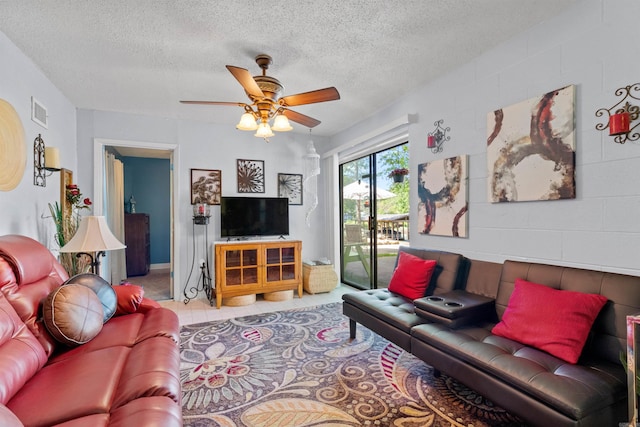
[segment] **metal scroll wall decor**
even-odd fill
[[[596,117],[603,117],[606,113],[608,120],[604,123],[600,123],[596,125],[596,130],[604,130],[609,128],[609,134],[614,137],[614,142],[622,144],[628,141],[637,141],[640,137],[640,133],[634,131],[640,123],[639,120],[634,126],[630,125],[640,117],[640,106],[630,104],[630,100],[640,101],[640,82],[620,88],[615,91],[615,95],[623,98],[610,108],[601,108],[595,112]]]
[[[450,131],[450,127],[443,128],[442,125],[445,120],[441,119],[434,122],[435,129],[432,132],[428,133],[427,142],[427,148],[431,149],[434,154],[439,153],[443,151],[443,146],[444,142],[450,140],[450,136],[445,134]]]

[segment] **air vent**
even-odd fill
[[[43,105],[33,97],[31,98],[32,104],[32,120],[40,125],[46,129],[48,128],[48,116],[46,107]]]

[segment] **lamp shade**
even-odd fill
[[[236,126],[237,129],[247,131],[252,131],[257,129],[258,127],[255,117],[250,113],[247,112],[242,115],[240,120],[238,124]]]
[[[66,253],[71,252],[95,252],[122,249],[127,247],[117,239],[112,233],[107,224],[104,216],[84,216],[81,220],[78,230],[70,241],[60,249],[60,252]]]
[[[261,122],[258,127],[256,132],[254,136],[259,137],[265,138],[274,136],[274,135],[268,123],[264,122]]]
[[[274,125],[270,128],[274,131],[282,132],[285,131],[291,131],[293,128],[290,124],[287,117],[286,116],[282,114],[278,114],[277,116],[276,114],[273,124]]]

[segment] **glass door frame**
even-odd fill
[[[377,171],[375,159],[376,153],[372,153],[341,164],[340,163],[338,172],[339,178],[340,198],[339,209],[341,221],[340,222],[340,246],[341,250],[340,275],[341,282],[359,289],[377,289],[377,228],[376,219],[374,214],[377,210],[376,201],[376,184],[375,179]],[[344,208],[343,179],[343,166],[348,163],[360,160],[365,158],[369,158],[369,167],[368,173],[360,175],[358,181],[365,179],[369,181],[369,191],[368,198],[369,204],[366,225],[366,234],[368,238],[368,257],[369,261],[368,266],[368,273],[369,282],[367,287],[363,284],[356,283],[345,278],[345,262],[344,258],[345,238]],[[359,224],[360,217],[356,220]]]
[[[400,246],[408,246],[409,238],[408,216],[410,209],[408,205],[408,183],[404,178],[399,180],[392,179],[391,172],[399,168],[409,168],[409,140],[404,140],[377,150],[357,155],[339,164],[338,173],[339,190],[340,240],[340,278],[341,282],[360,289],[377,289],[386,287],[392,275]],[[368,194],[366,198],[366,222],[362,228],[366,229],[367,242],[361,245],[353,245],[353,239],[349,237],[348,220],[344,215],[350,211],[345,210],[344,183],[345,176],[368,182]],[[369,280],[358,281],[362,275],[361,271],[347,270],[348,262],[356,260],[356,256],[350,256],[354,247],[358,249],[357,260],[362,262]],[[391,198],[387,188],[397,196],[405,196],[392,206],[381,200]],[[355,171],[349,171],[345,174],[345,166],[355,163]],[[363,174],[358,171],[359,163],[364,160],[369,164],[362,164]],[[368,241],[368,247],[365,256],[362,251]],[[358,218],[356,222],[361,225],[362,219]],[[357,207],[356,212],[361,212]]]

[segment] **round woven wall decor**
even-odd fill
[[[26,166],[26,146],[23,126],[19,116],[14,108],[6,101],[0,98],[0,191],[10,191],[17,187],[23,177]]]

